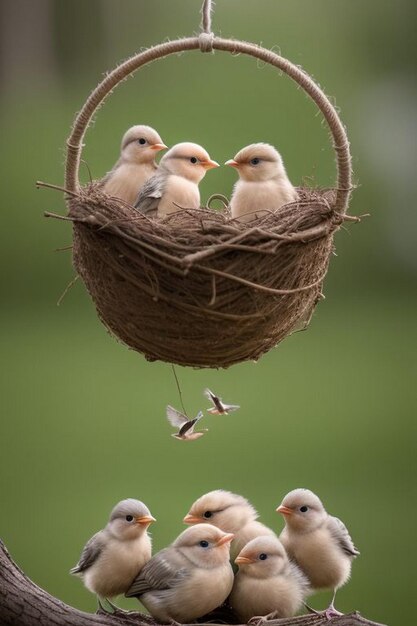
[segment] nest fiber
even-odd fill
[[[99,316],[109,331],[131,348],[145,355],[148,360],[159,360],[196,367],[226,367],[245,360],[256,360],[295,329],[307,323],[319,298],[333,246],[333,234],[344,219],[332,206],[333,193],[307,189],[299,190],[300,200],[246,225],[230,219],[230,215],[207,209],[179,211],[162,220],[148,218],[120,200],[106,195],[93,183],[71,198],[69,216],[74,222],[73,261],[95,304]]]

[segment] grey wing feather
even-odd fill
[[[344,523],[339,519],[337,517],[329,516],[328,527],[332,535],[339,545],[342,550],[349,555],[354,557],[360,554],[354,545],[353,541]]]
[[[89,540],[83,549],[78,564],[70,569],[70,573],[75,575],[83,572],[93,565],[100,555],[104,546],[104,542],[103,531],[99,531]]]
[[[184,560],[178,554],[177,559],[172,549],[168,548],[160,552],[156,555],[144,566],[139,574],[125,594],[126,597],[140,596],[151,591],[171,589],[182,582],[189,574],[189,570],[184,565]]]
[[[184,426],[189,422],[188,418],[182,413],[173,407],[168,404],[166,411],[167,418],[171,425],[174,427],[182,428]]]
[[[156,212],[161,198],[165,190],[167,178],[166,174],[159,173],[151,177],[143,186],[139,193],[134,206],[139,211],[145,214]]]

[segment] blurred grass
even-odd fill
[[[405,183],[412,198],[416,177],[398,180],[378,168],[379,145],[394,152],[393,167],[405,157],[405,138],[393,131],[396,111],[384,110],[385,101],[372,101],[373,90],[393,75],[409,81],[414,37],[411,2],[309,0],[218,1],[214,21],[215,31],[272,46],[279,44],[284,55],[305,66],[330,94],[336,94],[352,141],[356,178],[361,184],[352,198],[351,213],[372,212],[372,217],[336,235],[338,257],[333,259],[325,286],[326,300],[320,304],[308,331],[294,335],[256,364],[243,364],[226,371],[199,371],[177,368],[187,409],[191,413],[206,406],[201,394],[206,385],[243,408],[229,417],[206,419],[210,432],[192,445],[173,440],[163,413],[168,402],[180,407],[174,379],[169,365],[148,363],[107,337],[80,282],[70,291],[59,309],[54,305],[73,274],[69,252],[53,253],[54,248],[71,243],[70,225],[41,217],[44,209],[64,213],[63,197],[55,191],[33,189],[35,179],[62,184],[65,140],[74,115],[104,70],[140,47],[196,30],[198,2],[175,0],[175,10],[164,1],[125,0],[122,12],[112,0],[93,0],[102,10],[108,30],[103,50],[97,45],[83,66],[62,52],[66,64],[58,82],[44,86],[41,66],[36,76],[21,73],[0,104],[2,144],[0,167],[4,174],[0,287],[4,296],[0,313],[3,366],[1,374],[2,428],[0,444],[1,536],[27,574],[53,594],[83,609],[94,610],[94,598],[68,572],[89,536],[104,524],[112,506],[124,496],[143,498],[159,521],[152,529],[156,551],[182,531],[181,519],[194,499],[205,491],[221,487],[245,494],[254,503],[266,523],[280,530],[282,522],[273,511],[285,493],[298,485],[317,490],[330,511],[345,520],[361,553],[354,565],[351,583],[339,592],[337,604],[341,610],[357,609],[381,623],[407,623],[414,568],[416,371],[416,320],[415,259],[405,253],[404,240],[415,231],[415,212],[403,209]],[[334,180],[333,158],[327,133],[312,104],[287,80],[249,58],[194,53],[160,61],[119,87],[100,112],[87,137],[84,156],[96,178],[104,174],[116,159],[121,134],[130,124],[142,122],[155,126],[169,145],[187,138],[204,144],[215,159],[223,162],[251,140],[267,140],[279,147],[295,184],[307,175],[326,186]],[[223,167],[207,176],[202,185],[203,199],[215,191],[229,194],[235,178]],[[60,3],[61,23],[55,34],[58,49],[74,7],[83,8],[79,1]],[[380,111],[385,125],[375,130],[381,142],[373,145],[369,104]],[[83,38],[77,46],[88,55],[93,43]],[[386,141],[385,126],[395,138],[395,146]],[[323,606],[328,597],[318,596],[313,606]]]

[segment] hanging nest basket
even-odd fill
[[[134,56],[111,72],[91,94],[77,117],[67,144],[66,183],[69,217],[74,223],[73,261],[95,304],[100,319],[113,335],[148,359],[198,367],[225,367],[247,360],[256,360],[296,329],[306,326],[319,299],[333,246],[333,235],[343,222],[351,188],[351,159],[345,130],[334,108],[320,89],[304,71],[277,54],[253,44],[216,37],[210,33],[206,14],[205,31],[200,36],[163,43]],[[220,51],[250,55],[281,70],[302,87],[318,106],[330,128],[337,165],[337,183],[333,192],[299,188],[299,201],[247,224],[231,219],[228,212],[220,213],[207,209],[179,211],[163,219],[150,219],[122,201],[108,196],[94,183],[81,188],[78,177],[84,134],[95,111],[115,86],[135,71],[152,61],[187,50]]]

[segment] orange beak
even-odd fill
[[[183,522],[183,523],[188,524],[194,524],[199,523],[203,520],[202,519],[196,516],[190,515],[192,514],[188,514],[184,517]]]
[[[168,149],[168,148],[169,147],[162,143],[156,143],[152,145],[151,144],[150,148],[155,151],[158,151]]]
[[[288,507],[281,505],[276,509],[276,512],[278,512],[285,516],[286,515],[291,515],[293,514],[293,510]]]
[[[136,518],[136,523],[142,525],[148,525],[157,520],[152,516],[150,515],[145,515]]]
[[[247,557],[243,556],[239,556],[235,559],[235,563],[239,565],[244,564],[249,564],[254,562],[253,560]]]
[[[207,170],[219,167],[219,164],[215,161],[210,159],[207,161],[201,161],[201,165]]]
[[[227,534],[226,534],[217,541],[216,546],[221,546],[232,541],[234,538],[234,534],[229,533]]]
[[[225,165],[228,165],[237,168],[239,167],[239,163],[233,159],[231,159],[227,161],[226,160]]]

